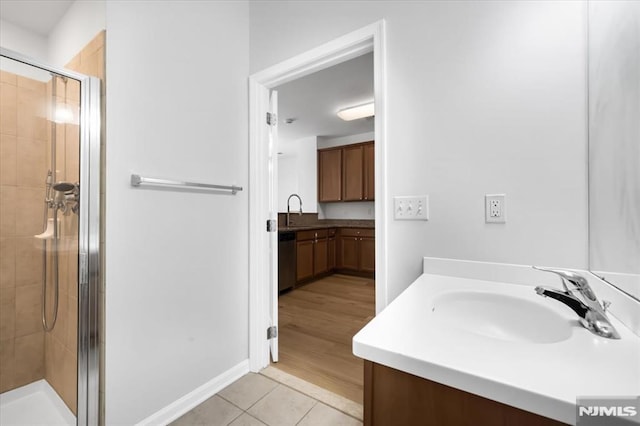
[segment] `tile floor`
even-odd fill
[[[249,373],[173,422],[172,426],[206,425],[211,426],[255,426],[286,426],[290,425],[311,426],[352,426],[362,425],[362,421],[343,412],[344,411],[361,418],[361,405],[344,401],[338,396],[295,378],[267,369],[266,374]],[[343,410],[341,411],[326,404],[331,404]],[[273,376],[276,380],[266,376]]]

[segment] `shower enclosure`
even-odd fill
[[[0,424],[98,424],[98,370],[99,184],[100,125],[99,120],[99,80],[64,70],[54,69],[11,51],[0,49],[0,204],[0,240],[1,244],[0,287]]]

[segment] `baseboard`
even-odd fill
[[[201,386],[150,416],[137,423],[137,426],[156,425],[165,425],[185,414],[235,381],[249,372],[249,360],[247,359],[214,378]]]

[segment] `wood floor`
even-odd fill
[[[372,279],[335,274],[307,285],[299,287],[279,297],[279,362],[271,365],[277,368],[359,403],[363,402],[363,360],[352,355],[352,338],[375,314],[375,285]]]

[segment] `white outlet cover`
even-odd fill
[[[506,223],[506,194],[485,194],[485,223]]]

